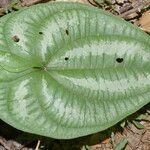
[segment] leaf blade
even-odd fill
[[[38,134],[55,138],[60,138],[67,139],[86,135],[106,129],[115,124],[127,116],[133,113],[149,102],[150,78],[149,62],[150,54],[149,44],[150,38],[145,34],[131,25],[107,13],[91,7],[79,4],[65,3],[48,4],[37,5],[14,14],[5,22],[5,29],[0,23],[0,28],[8,38],[3,40],[6,46],[0,45],[0,62],[2,67],[0,71],[0,89],[1,94],[0,105],[0,118],[15,127],[27,132]],[[8,63],[2,60],[4,50],[8,53],[12,53],[10,59],[12,63]],[[12,37],[16,34],[21,40],[14,44]],[[13,95],[19,90],[23,91],[16,94],[20,100],[16,101]],[[22,59],[20,59],[12,56],[16,54]],[[2,33],[0,36],[3,39]],[[16,68],[20,71],[15,71]],[[22,54],[26,52],[29,54]],[[3,47],[9,47],[6,49]],[[8,93],[11,93],[9,97]]]

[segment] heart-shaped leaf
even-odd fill
[[[64,139],[73,138],[86,135],[100,131],[108,128],[139,109],[143,106],[150,102],[150,37],[130,24],[108,13],[93,7],[79,4],[67,3],[54,3],[52,4],[42,4],[27,8],[20,11],[1,18],[0,23],[0,114],[0,118],[9,124],[21,130],[28,132],[55,138],[60,138]]]

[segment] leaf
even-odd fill
[[[113,147],[116,145],[115,142],[115,135],[113,131],[111,134],[111,140]]]
[[[126,120],[123,120],[120,124],[121,127],[124,128],[126,124]]]
[[[150,10],[149,10],[144,13],[143,14],[139,21],[140,26],[141,24],[142,29],[150,33],[150,16],[149,18],[150,14]]]
[[[86,146],[84,146],[80,149],[83,150],[92,150],[87,144]]]
[[[0,7],[4,8],[8,7],[9,3],[10,5],[10,0],[1,0],[0,3]]]
[[[107,3],[111,4],[111,0],[94,0],[96,3],[101,4],[106,2]]]
[[[106,1],[104,0],[93,0],[99,4],[104,3]]]
[[[123,150],[128,142],[127,139],[123,139],[115,146],[114,150]]]
[[[16,128],[27,132],[59,139],[68,139],[83,136],[107,129],[150,102],[150,39],[148,35],[132,25],[104,11],[86,5],[69,3],[54,3],[52,4],[42,4],[33,6],[5,16],[0,19],[0,112],[0,119],[6,122]]]
[[[132,121],[135,126],[139,129],[144,129],[145,128],[144,125],[143,125],[139,122],[134,120]]]
[[[149,121],[148,117],[149,119],[149,115],[145,114],[140,114],[139,116],[134,119],[138,121],[144,120],[148,120]]]

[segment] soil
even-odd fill
[[[59,140],[48,138],[27,133],[17,130],[0,120],[0,150],[150,150],[150,103],[134,114],[128,117],[114,126],[106,130],[99,133],[79,138],[70,140]],[[140,28],[148,34],[150,34],[150,0],[23,0],[17,1],[12,6],[12,0],[0,0],[0,16],[7,15],[7,12],[15,11],[21,7],[34,5],[38,3],[46,3],[57,1],[68,1],[84,3],[96,7],[103,9],[116,15],[126,20],[127,21],[132,23]]]

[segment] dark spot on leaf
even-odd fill
[[[12,37],[13,41],[15,42],[19,42],[20,40],[18,36],[16,35]]]
[[[67,35],[69,35],[69,31],[66,29],[65,31]]]
[[[65,57],[66,62],[68,59],[69,61],[69,57]]]
[[[44,32],[40,32],[38,33],[42,35],[43,33]]]
[[[123,62],[123,58],[118,58],[115,60],[119,63],[122,63]]]

